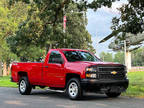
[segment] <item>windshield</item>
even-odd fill
[[[97,57],[93,55],[88,52],[80,51],[63,51],[63,52],[65,56],[69,62],[83,61],[87,61],[98,62],[100,61]]]

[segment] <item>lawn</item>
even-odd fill
[[[128,76],[130,83],[129,87],[126,92],[121,95],[125,96],[140,97],[144,98],[144,72],[130,72],[129,71]],[[17,87],[17,84],[12,82],[10,82],[10,77],[8,76],[6,77],[0,77],[0,87]]]
[[[7,77],[0,77],[0,87],[17,87],[17,84],[10,81],[10,76],[5,76]]]
[[[126,92],[122,94],[125,96],[130,96],[134,97],[132,96],[139,97],[143,97],[144,99],[144,72],[130,72],[129,71],[128,76],[130,83],[128,88]]]

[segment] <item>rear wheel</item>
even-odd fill
[[[81,98],[83,93],[82,92],[82,88],[81,88],[79,79],[75,78],[71,78],[73,79],[70,79],[67,85],[67,93],[70,99],[75,100],[76,99],[80,99]]]
[[[109,97],[115,98],[121,95],[121,93],[117,93],[109,92],[105,94]]]
[[[27,77],[22,77],[19,82],[19,90],[20,94],[25,95],[29,95],[31,93],[32,87],[29,82]]]

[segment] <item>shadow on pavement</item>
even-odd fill
[[[32,91],[31,95],[36,96],[41,96],[50,98],[65,99],[69,99],[67,95],[64,93],[57,92],[45,90],[40,90],[42,91]],[[80,101],[80,100],[84,101],[93,100],[107,100],[112,98],[108,98],[106,95],[102,94],[88,93],[84,93],[84,97],[83,95],[82,99],[78,100]]]

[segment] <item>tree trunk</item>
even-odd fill
[[[127,67],[128,71],[131,70],[131,66],[132,68],[131,63],[131,52],[127,51],[125,57],[125,64]]]
[[[0,78],[2,75],[2,62],[0,60]]]
[[[10,75],[10,66],[8,66],[7,75]]]
[[[3,76],[7,76],[7,66],[6,62],[4,62],[3,67]]]

